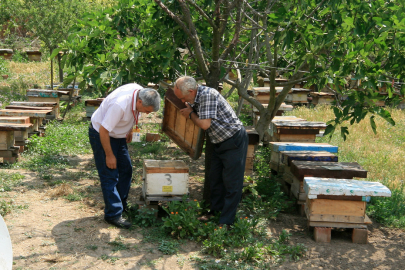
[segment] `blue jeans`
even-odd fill
[[[119,139],[109,137],[112,150],[117,160],[117,169],[109,169],[106,165],[106,156],[100,140],[99,133],[91,127],[89,127],[89,138],[100,180],[105,206],[105,214],[104,218],[107,220],[111,220],[120,217],[123,211],[126,207],[129,190],[131,185],[132,171],[132,167],[127,145],[125,138]]]
[[[238,205],[241,199],[244,177],[246,159],[248,144],[248,136],[245,129],[242,127],[234,136],[221,143],[215,144],[211,158],[210,180],[211,204],[211,213],[221,212],[219,223],[233,225]]]

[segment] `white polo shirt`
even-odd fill
[[[99,132],[101,124],[109,132],[109,136],[115,138],[125,138],[128,133],[133,127],[135,123],[134,115],[132,111],[133,109],[137,116],[136,107],[137,94],[135,94],[133,101],[133,93],[137,90],[143,89],[143,87],[134,83],[121,86],[108,95],[97,110],[93,114],[91,118],[91,122],[95,130]]]

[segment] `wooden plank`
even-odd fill
[[[10,109],[25,110],[53,110],[53,107],[47,107],[31,106],[14,105],[8,105],[4,108],[6,109]]]
[[[338,147],[325,143],[304,143],[284,142],[271,142],[270,145],[271,150],[276,152],[285,151],[324,151],[332,153],[337,153],[338,151]]]
[[[326,123],[322,122],[304,121],[274,121],[276,122],[272,122],[275,128],[280,129],[280,128],[289,129],[326,129],[327,126]]]
[[[186,121],[187,119],[181,114],[179,110],[176,111],[176,116],[175,131],[179,136],[179,137],[184,138],[185,136],[185,129]]]
[[[363,178],[367,178],[367,171],[362,168],[358,163],[354,162],[327,162],[305,161],[301,161],[293,160],[291,163],[291,171],[301,182],[305,176],[322,177],[328,178],[347,179],[351,179],[355,177]]]
[[[316,135],[314,134],[274,134],[274,136],[272,138],[273,141],[282,142],[315,142],[316,138]]]
[[[293,151],[281,151],[280,154],[279,162],[285,165],[290,166],[292,160],[305,161],[321,161],[334,162],[338,162],[338,158],[335,154],[323,151],[315,152],[317,151],[299,151],[301,152]]]
[[[62,95],[68,95],[69,93],[69,91],[52,90],[38,89],[29,89],[26,91],[27,95],[27,96],[31,96],[46,97],[52,97],[54,98],[59,97]]]
[[[57,102],[59,105],[60,99],[59,97],[44,97],[32,96],[28,96],[28,101],[33,102]]]
[[[0,131],[24,131],[28,129],[34,125],[31,124],[20,124],[4,123],[0,123]]]
[[[53,107],[58,106],[58,103],[54,102],[29,102],[23,101],[25,102],[19,101],[13,101],[9,103],[11,104],[10,105],[24,106],[35,107]]]
[[[22,124],[26,124],[30,123],[30,117],[28,116],[0,116],[0,123],[7,123]]]
[[[1,109],[0,112],[0,116],[20,116],[39,117],[44,118],[53,111],[51,110],[21,110],[5,109]]]
[[[195,126],[192,120],[190,119],[186,119],[185,134],[184,138],[187,144],[192,145],[193,143],[194,128]]]
[[[167,103],[167,107],[168,111],[167,113],[167,117],[164,118],[167,119],[167,124],[170,129],[175,130],[177,115],[177,111],[174,105],[169,100]]]
[[[253,158],[254,157],[255,149],[255,145],[248,145],[247,153],[247,157]]]
[[[307,199],[307,203],[309,219],[315,221],[335,221],[353,223],[363,223],[364,221],[366,206],[366,202],[360,201],[339,200],[317,199]],[[352,217],[353,221],[343,220],[340,221],[339,218],[345,219],[349,219],[349,217]],[[356,222],[354,217],[362,217],[361,222],[360,219],[356,219]],[[326,220],[327,219],[332,219],[334,218],[337,220]],[[310,219],[313,215],[315,219]],[[325,220],[320,220],[324,218]]]
[[[311,227],[322,227],[341,228],[354,228],[367,229],[367,225],[366,223],[362,224],[355,223],[337,222],[327,222],[313,221],[309,221],[308,224]]]

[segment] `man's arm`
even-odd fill
[[[111,147],[110,140],[109,132],[110,131],[106,130],[101,124],[99,132],[101,144],[102,144],[106,157],[106,164],[108,168],[112,169],[116,169],[117,167],[117,163],[115,155],[114,155]]]
[[[211,118],[207,119],[200,119],[197,114],[192,109],[189,104],[186,103],[187,108],[181,109],[180,112],[183,116],[187,118],[191,117],[191,119],[196,125],[204,130],[206,130],[210,127],[211,123]],[[190,114],[191,112],[191,116]]]

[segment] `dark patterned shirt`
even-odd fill
[[[234,111],[229,104],[219,92],[212,88],[204,86],[198,86],[197,93],[195,99],[195,103],[191,105],[194,110],[198,115],[200,119],[211,119],[211,124],[207,131],[212,143],[220,143],[233,136],[236,132],[240,130],[243,125],[236,115]]]

